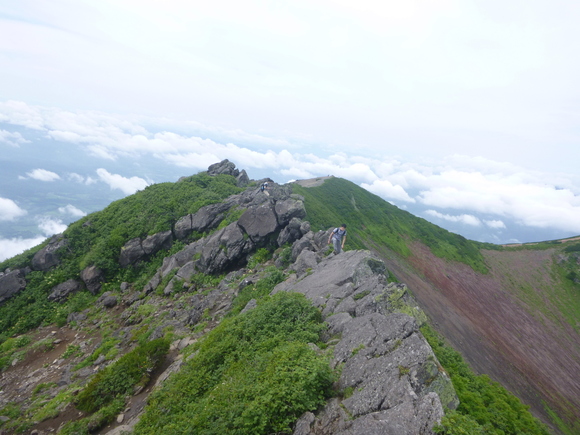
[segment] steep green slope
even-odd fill
[[[481,273],[487,273],[487,267],[476,243],[468,240],[461,236],[447,231],[392,205],[375,195],[347,180],[338,178],[330,178],[319,186],[306,188],[298,184],[293,184],[293,191],[304,196],[308,219],[311,223],[313,230],[323,230],[346,223],[348,231],[348,249],[380,249],[385,246],[405,257],[410,254],[409,244],[413,241],[421,241],[430,248],[433,253],[439,257],[464,263]]]
[[[69,313],[84,309],[95,299],[85,292],[75,295],[64,304],[47,301],[47,295],[53,286],[72,278],[78,278],[81,270],[90,265],[96,265],[106,273],[107,281],[102,288],[107,291],[109,282],[114,289],[122,281],[135,282],[142,276],[147,277],[154,272],[167,252],[160,252],[151,264],[144,264],[136,268],[122,269],[118,261],[120,249],[128,240],[170,230],[180,217],[198,210],[206,205],[218,202],[242,190],[236,186],[235,178],[228,175],[211,176],[203,172],[176,183],[163,183],[152,185],[130,196],[112,203],[101,211],[93,213],[71,224],[64,233],[69,245],[60,253],[62,262],[57,268],[46,272],[34,271],[27,276],[29,283],[25,289],[0,307],[0,343],[13,334],[21,333],[43,324],[58,323],[63,325]],[[29,265],[32,258],[46,243],[0,263],[0,271],[10,268],[23,268]],[[180,248],[178,242],[174,249]]]

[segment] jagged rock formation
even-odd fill
[[[422,313],[403,284],[386,283],[384,264],[366,251],[351,251],[324,259],[312,251],[302,251],[299,257],[315,258],[320,263],[302,276],[297,275],[278,285],[274,291],[296,291],[304,294],[321,309],[329,325],[328,337],[341,337],[334,346],[334,358],[332,363],[335,367],[342,366],[342,373],[338,383],[339,388],[346,393],[343,399],[335,398],[317,415],[308,412],[298,422],[294,435],[353,434],[430,434],[432,426],[443,417],[443,406],[453,409],[459,404],[449,377],[440,368],[432,350],[418,330],[417,320],[408,314]]]

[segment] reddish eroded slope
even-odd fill
[[[553,250],[533,251],[483,251],[490,272],[485,275],[480,274],[463,264],[450,262],[436,257],[422,244],[416,243],[412,246],[413,256],[402,260],[394,256],[386,259],[387,265],[399,280],[406,283],[437,328],[464,357],[477,372],[487,374],[520,397],[524,403],[530,405],[533,413],[548,424],[549,420],[542,403],[543,399],[560,415],[567,415],[572,422],[580,418],[580,335],[550,306],[545,294],[556,283],[551,282],[551,269]],[[524,301],[547,304],[548,318]]]

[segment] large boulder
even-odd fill
[[[283,227],[289,223],[293,218],[303,219],[306,215],[306,210],[303,201],[296,199],[292,198],[288,198],[288,199],[277,201],[275,205],[275,211],[278,218],[279,225]]]
[[[165,231],[147,237],[143,240],[136,238],[129,240],[121,249],[119,260],[120,265],[123,267],[139,263],[141,261],[145,260],[159,251],[164,249],[166,250],[171,247],[173,239],[171,231]]]
[[[75,293],[81,291],[83,287],[82,283],[78,281],[73,279],[68,280],[59,284],[51,289],[51,292],[48,297],[48,300],[61,303],[66,301],[70,295]]]
[[[81,272],[80,276],[86,287],[93,295],[95,295],[100,292],[102,283],[105,281],[105,276],[103,271],[99,268],[93,265],[87,267]]]
[[[174,227],[175,237],[180,240],[185,240],[194,232],[202,233],[217,228],[218,226],[225,217],[227,211],[231,208],[231,204],[225,203],[216,203],[201,208],[195,213],[184,216],[177,221]]]
[[[277,242],[278,246],[282,246],[288,243],[292,243],[301,238],[303,234],[301,230],[302,222],[299,218],[295,217],[290,220],[287,226],[283,228],[278,237]]]
[[[234,222],[206,239],[201,252],[201,256],[199,260],[199,266],[202,272],[207,273],[219,273],[227,270],[245,261],[247,255],[256,247],[251,238],[247,238],[238,224]]]
[[[236,177],[239,175],[239,171],[236,168],[235,164],[231,162],[227,159],[226,159],[218,163],[213,164],[209,166],[207,171],[209,175],[213,176],[221,174],[225,174],[230,175]]]
[[[33,270],[42,271],[46,271],[59,264],[60,260],[58,253],[60,249],[67,245],[67,241],[62,234],[54,235],[49,241],[48,244],[34,255],[31,262]]]
[[[0,305],[13,296],[25,289],[26,285],[24,270],[17,269],[6,273],[0,276]]]
[[[247,174],[245,170],[242,170],[236,178],[236,183],[238,187],[242,187],[243,188],[248,186],[250,182],[249,176]]]
[[[269,202],[256,207],[251,207],[242,215],[238,221],[238,223],[254,243],[261,243],[266,237],[279,229],[279,225],[277,217],[272,204]]]

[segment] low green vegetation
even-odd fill
[[[549,435],[548,429],[529,412],[529,407],[522,404],[518,398],[510,393],[498,383],[493,381],[487,375],[475,375],[458,352],[446,345],[442,338],[427,324],[421,326],[421,331],[431,346],[440,363],[449,375],[459,398],[460,404],[456,411],[447,412],[441,423],[436,429],[436,433],[446,435],[465,435],[469,434],[496,435]]]
[[[321,406],[329,395],[334,377],[326,358],[310,348],[307,343],[318,342],[324,326],[320,312],[301,294],[281,292],[275,295],[262,298],[253,310],[226,319],[193,348],[194,356],[151,397],[145,412],[135,429],[135,434],[188,434],[192,433],[215,434],[233,433],[254,435],[287,432],[294,421],[304,412]]]
[[[145,343],[126,354],[114,363],[97,373],[75,399],[76,408],[89,413],[93,413],[104,406],[109,404],[117,398],[132,394],[136,386],[144,386],[148,382],[150,373],[158,366],[169,349],[169,342],[161,338]]]
[[[205,173],[200,173],[176,183],[162,183],[149,186],[142,191],[112,203],[102,211],[93,213],[71,224],[63,234],[69,244],[58,252],[62,259],[61,266],[47,272],[33,271],[26,276],[27,288],[0,306],[0,343],[7,338],[40,326],[55,323],[59,326],[66,324],[67,316],[73,312],[81,311],[94,303],[95,297],[86,292],[80,292],[72,296],[64,304],[48,301],[47,297],[53,287],[71,278],[78,280],[80,272],[87,266],[95,265],[105,272],[106,278],[102,291],[118,289],[118,283],[125,281],[143,287],[153,275],[161,264],[164,257],[182,248],[184,243],[176,242],[175,247],[168,251],[159,252],[153,259],[138,266],[122,269],[119,264],[119,254],[122,246],[131,239],[170,230],[180,217],[196,212],[203,206],[218,202],[233,194],[239,193],[241,189],[237,187],[235,178],[227,175],[210,176]],[[33,255],[45,244],[1,262],[0,270],[29,267]],[[227,218],[234,219],[240,212],[233,211]]]
[[[346,249],[370,249],[381,250],[385,246],[403,256],[410,255],[409,243],[416,240],[428,246],[434,254],[441,258],[464,263],[481,273],[486,273],[488,269],[481,254],[477,243],[470,241],[459,235],[447,231],[392,205],[349,181],[338,178],[331,178],[320,186],[308,188],[293,183],[293,192],[304,196],[307,213],[306,219],[310,221],[313,231],[326,230],[346,222],[348,233]]]

